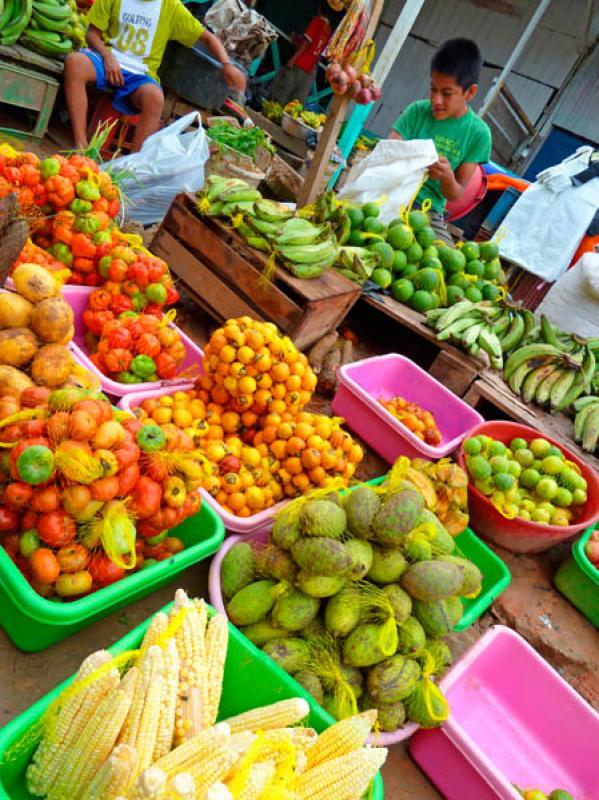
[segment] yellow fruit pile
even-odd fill
[[[209,392],[212,401],[240,415],[248,411],[260,416],[269,412],[282,414],[286,411],[300,411],[310,401],[317,379],[304,356],[288,337],[282,336],[273,323],[263,323],[247,317],[229,320],[214,332],[205,350],[204,365],[206,375],[201,379],[201,388]]]

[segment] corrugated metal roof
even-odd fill
[[[574,134],[594,142],[599,142],[599,116],[598,112],[599,90],[599,44],[585,61],[559,100],[551,123]]]

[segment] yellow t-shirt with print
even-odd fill
[[[163,57],[164,51],[169,40],[174,40],[188,47],[192,47],[205,30],[203,26],[185,7],[179,0],[96,0],[87,15],[88,22],[104,33],[105,38],[114,51],[118,61],[120,53],[123,57],[122,68],[130,69],[129,60],[138,60],[139,67],[130,70],[137,72],[145,72],[155,78]],[[152,33],[153,21],[151,11],[158,21]],[[123,13],[127,10],[140,13]],[[144,15],[145,5],[149,13]]]

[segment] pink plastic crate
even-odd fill
[[[211,494],[204,489],[200,489],[203,501],[209,504],[212,508],[222,519],[227,531],[240,534],[253,535],[268,532],[272,525],[274,517],[289,501],[284,500],[265,510],[246,518],[238,517],[224,510]],[[187,382],[175,386],[171,385],[157,388],[152,384],[145,384],[155,387],[149,391],[137,391],[123,396],[118,404],[119,409],[130,411],[141,404],[144,399],[166,395],[178,390],[184,391],[193,388],[193,383]]]
[[[113,380],[106,376],[92,363],[87,354],[87,349],[85,345],[85,328],[83,322],[83,313],[87,307],[89,295],[92,290],[85,291],[85,287],[66,287],[62,290],[65,298],[73,310],[75,334],[73,340],[69,345],[75,360],[100,380],[102,389],[105,393],[114,397],[122,397],[134,389],[136,394],[152,392],[158,388],[166,386],[173,387],[181,383],[182,378],[176,378],[170,381],[148,382],[143,382],[135,384],[124,384]],[[182,371],[193,367],[200,375],[203,371],[203,351],[183,331],[171,322],[171,327],[175,328],[179,333],[186,347],[186,356],[180,369]]]
[[[393,463],[401,454],[410,458],[420,457],[435,460],[444,457],[457,448],[472,428],[484,421],[477,412],[417,365],[403,356],[392,353],[349,364],[341,368],[339,387],[332,404],[333,412],[345,419],[348,427],[354,431],[389,463]],[[431,446],[422,441],[404,426],[378,402],[379,398],[388,399],[399,394],[410,402],[414,402],[433,414],[442,437],[442,443],[437,446]]]
[[[212,559],[209,570],[209,599],[211,604],[216,610],[226,614],[220,579],[220,570],[223,559],[227,552],[238,542],[248,542],[267,543],[270,525],[260,531],[252,534],[238,535],[228,537]],[[419,726],[414,723],[410,723],[394,732],[381,732],[369,737],[370,743],[380,746],[388,746],[406,740],[418,730]]]
[[[596,800],[599,796],[597,761],[599,754],[599,715],[574,690],[521,636],[505,626],[495,626],[488,631],[451,670],[440,683],[451,708],[450,717],[441,729],[417,732],[410,744],[411,754],[447,800],[498,800],[517,800],[521,797],[512,785],[525,789],[536,788],[548,794],[558,788],[569,791],[576,800]]]

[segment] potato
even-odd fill
[[[62,386],[68,380],[72,370],[73,364],[72,358],[69,351],[65,346],[58,344],[49,344],[42,347],[37,353],[33,361],[31,368],[31,374],[36,384],[52,387]]]
[[[33,383],[27,375],[14,367],[4,365],[0,365],[0,386],[2,389],[7,388],[13,389],[19,392],[31,387]]]
[[[19,265],[12,274],[12,278],[18,293],[31,302],[36,303],[47,298],[56,296],[59,292],[60,287],[50,272],[37,264],[25,263]]]
[[[31,330],[24,328],[11,328],[0,331],[0,364],[8,365],[18,367],[25,365],[32,359],[38,348],[38,342],[36,337]]]
[[[30,302],[20,295],[14,292],[2,292],[0,295],[0,329],[11,328],[29,328],[33,306]]]
[[[52,297],[41,301],[34,306],[31,317],[31,327],[34,332],[42,341],[50,343],[64,343],[63,341],[73,328],[73,312],[68,303],[61,297]]]

